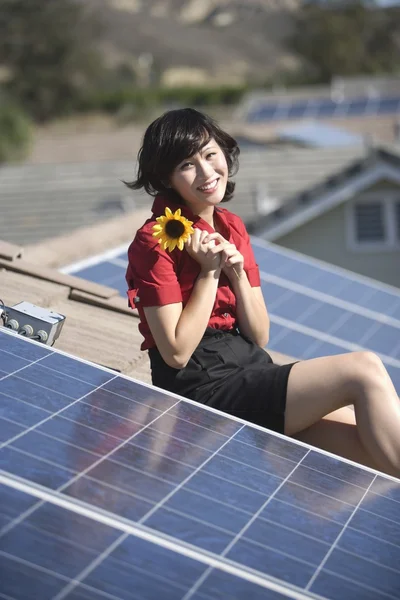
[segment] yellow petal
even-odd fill
[[[180,220],[181,214],[181,210],[180,208],[176,210],[173,216],[175,217],[173,218]]]
[[[169,219],[173,217],[173,214],[169,207],[166,207],[165,212],[165,216]]]
[[[155,225],[152,227],[153,231],[161,231],[163,230],[163,226],[161,225]]]
[[[182,238],[184,237],[180,237],[178,241],[177,245],[179,249],[180,250],[182,251],[184,247],[184,242],[187,241]]]

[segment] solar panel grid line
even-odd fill
[[[55,576],[60,579],[65,581],[66,583],[70,581],[67,577],[53,571],[49,569],[35,565],[24,560],[19,558],[17,561],[22,564],[26,566],[32,567],[46,575]],[[96,593],[96,595],[111,600],[123,600],[122,598],[109,594],[93,588],[90,586],[85,585],[84,587],[89,591],[92,591]],[[5,556],[15,560],[16,558],[2,551],[0,551],[0,556]],[[15,600],[14,597],[4,595],[0,593],[0,598],[4,598],[8,600]],[[52,600],[56,600],[55,596]]]
[[[22,371],[33,364],[37,364],[38,363],[46,357],[46,355],[45,355],[31,362],[27,362],[27,364],[14,371],[13,374],[14,375],[19,372]],[[7,378],[11,374],[6,373],[6,374],[0,377],[0,381]],[[3,350],[2,350],[2,352],[8,352]]]
[[[191,412],[186,410],[186,412],[182,413],[184,416],[184,420],[188,418],[190,418]],[[311,472],[313,471],[309,469],[309,466],[307,466],[307,470]],[[192,414],[197,414],[198,412],[198,406],[196,412]],[[292,485],[297,485],[296,482],[293,482]],[[241,427],[241,431],[244,431],[243,428],[244,427]],[[235,435],[239,435],[238,431],[237,433],[236,431]],[[309,448],[307,446],[307,452],[309,452]],[[26,344],[27,342],[25,341],[22,343]],[[183,406],[187,406],[185,402]],[[263,431],[261,427],[259,431]],[[314,467],[315,465],[315,459],[314,461]],[[299,466],[297,466],[297,469],[299,469]],[[33,344],[31,341],[30,344]],[[204,411],[199,411],[202,412]],[[231,419],[226,419],[229,420]],[[314,488],[309,488],[312,489]],[[8,335],[10,335],[9,333]],[[189,402],[188,404],[190,404]],[[194,402],[193,404],[195,404]],[[174,406],[176,406],[175,404]],[[273,435],[272,437],[274,437]],[[280,479],[282,479],[281,477]]]
[[[330,334],[315,330],[309,327],[293,321],[274,315],[270,315],[271,322],[281,325],[287,329],[282,333],[274,337],[273,343],[268,346],[272,349],[276,346],[277,342],[292,331],[297,331],[315,338],[322,341],[330,343],[342,348],[346,351],[364,351],[365,347],[355,343],[349,342]],[[380,353],[377,353],[386,364],[396,367],[400,367],[400,360],[385,355]]]
[[[6,442],[0,443],[0,449],[6,446],[15,441],[23,435],[30,431],[32,431],[50,419],[60,414],[65,410],[78,402],[83,398],[79,398],[73,402],[65,407],[61,408],[60,410],[55,413],[51,413],[50,416],[44,419],[35,425],[32,426],[20,434],[15,436]],[[101,385],[89,391],[86,395],[90,394],[97,389],[101,389]],[[1,378],[0,381],[4,380],[12,374],[10,374]],[[45,389],[51,389],[44,386],[39,386]],[[115,374],[111,380],[116,378]]]
[[[244,466],[246,464],[234,459],[230,456],[226,457],[232,461],[243,465]],[[55,436],[50,436],[49,434],[41,432],[40,436],[41,435],[57,440],[59,439],[54,437]],[[191,466],[187,463],[173,459],[169,459],[171,460],[178,463],[188,466]],[[122,466],[124,466],[124,463],[122,463],[114,458],[111,461]],[[79,449],[84,450],[84,449],[79,446],[72,444],[69,441],[68,444],[69,446],[73,446]],[[24,454],[28,454],[22,450],[18,448],[13,448],[16,450]],[[236,507],[236,510],[240,510],[245,513],[250,514],[252,514],[247,511],[245,511]],[[148,450],[146,451],[150,454],[158,454],[150,450]],[[49,463],[50,464],[57,464],[46,460],[42,458],[41,460],[45,460],[44,461]],[[92,454],[97,456],[98,455],[94,453],[87,450],[85,450],[85,452],[89,452]],[[131,469],[140,471],[140,469],[136,469],[135,467],[130,467]],[[192,492],[197,495],[202,496],[199,492]],[[265,471],[261,470],[260,471],[261,473],[265,473]],[[225,456],[222,451],[221,456]],[[217,477],[217,476],[213,474],[213,477]],[[274,455],[278,458],[279,458],[278,455]],[[215,500],[216,502],[220,502],[221,501]],[[269,452],[268,452],[268,454],[274,454]],[[0,537],[2,532],[0,530]],[[245,442],[241,442],[239,443],[243,443]],[[162,456],[161,453],[160,456]],[[112,414],[114,413],[109,413]],[[286,459],[289,460],[291,459]]]
[[[205,464],[210,460],[218,453],[220,449],[218,449],[208,458],[191,473],[187,478],[182,480],[180,484],[178,485],[168,494],[160,501],[138,521],[138,524],[144,524],[146,521],[148,519],[175,494],[186,484],[189,479],[196,475],[197,472],[204,467]],[[86,568],[78,578],[83,577],[97,566],[102,559],[95,561],[93,567],[91,565]],[[60,594],[55,597],[54,600],[61,600],[65,597],[69,590],[68,591],[66,587],[66,593],[60,592]],[[225,443],[226,445],[240,430],[240,429],[232,435]],[[123,542],[124,536],[121,536],[121,540],[117,542],[119,543]]]
[[[399,296],[399,288],[383,282],[378,281],[372,278],[349,270],[343,267],[326,262],[313,256],[306,255],[300,252],[262,239],[254,236],[250,236],[251,241],[253,248],[261,248],[279,255],[293,259],[299,262],[306,263],[316,267],[320,267],[329,272],[339,275],[352,281],[357,281],[365,284],[380,291],[385,290]]]
[[[63,485],[59,487],[59,491],[61,491],[67,487],[71,486],[76,480],[83,476],[92,469],[94,468],[104,460],[105,460],[115,451],[116,451],[125,445],[125,443],[128,443],[129,439],[127,440],[123,440],[117,447],[112,449],[108,454],[99,456],[98,460],[91,464],[85,469],[77,473],[76,476],[69,480]],[[5,532],[3,529],[0,536],[9,531],[21,521],[16,521],[10,523]],[[10,444],[24,434],[21,434],[13,438],[6,443],[1,445],[0,448]],[[153,421],[143,427],[143,429],[149,426],[162,415],[160,415]],[[35,428],[31,427],[27,432]],[[51,461],[45,461],[50,464],[51,464]],[[133,437],[138,433],[134,433],[132,437]],[[37,426],[41,425],[43,423],[39,423]],[[36,505],[34,509],[38,508]]]
[[[108,557],[129,535],[128,533],[124,533],[107,548],[95,559],[84,569],[55,596],[52,600],[62,600],[67,597],[72,590],[80,583],[98,566],[102,563],[104,559]]]
[[[321,571],[331,555],[347,528],[358,508],[361,506],[362,502],[371,488],[376,479],[377,475],[376,474],[360,499],[358,503],[349,517],[341,531],[336,539],[323,559],[315,572],[308,583],[305,587],[306,590],[309,590]]]
[[[259,509],[242,529],[232,540],[221,554],[222,557],[226,557],[225,556],[239,539],[243,536],[246,531],[252,524],[260,515],[282,487],[308,454],[310,451],[310,449],[296,465],[295,465],[293,469],[280,484],[272,494],[268,498],[262,505]],[[184,597],[182,600],[189,600],[198,589],[209,574],[211,570],[207,570],[199,579]]]
[[[311,287],[288,280],[283,277],[260,270],[261,280],[281,286],[288,290],[302,294],[319,301],[333,305],[338,307],[375,320],[381,323],[388,324],[400,329],[400,320],[387,314],[383,314],[378,312],[350,302],[333,295],[316,290]],[[392,310],[397,307],[400,300],[400,290],[398,301],[394,300]],[[270,308],[277,304],[272,302]]]
[[[179,540],[179,544],[170,536],[153,531],[146,527],[140,526],[129,520],[99,508],[94,509],[90,505],[77,499],[71,500],[56,491],[51,492],[39,484],[31,484],[16,476],[4,475],[0,469],[0,483],[14,488],[41,499],[41,504],[48,502],[56,505],[119,530],[125,534],[133,535],[150,542],[203,563],[207,566],[220,569],[228,573],[245,579],[263,587],[277,591],[294,600],[306,600],[310,598],[323,598],[314,594],[305,594],[293,587],[283,587],[279,581],[264,575],[260,577],[260,572],[238,564],[233,561],[221,560],[213,553],[193,546]]]
[[[108,383],[116,379],[121,379],[138,384],[142,387],[151,390],[155,390],[165,394],[165,390],[162,389],[145,382],[140,381],[120,373],[117,376],[114,371],[103,366],[94,365],[91,362],[81,358],[77,358],[64,351],[57,349],[56,351],[52,350],[45,356],[56,353],[67,358],[71,358],[76,361],[85,365],[92,367],[94,366],[98,371],[105,372],[111,375],[110,379],[104,383]],[[167,392],[168,396],[177,400],[170,408],[174,408],[183,400],[185,404],[188,404],[197,407],[199,406],[197,402],[187,398],[185,398],[171,392]],[[251,426],[251,428],[261,431],[265,431],[264,428],[254,423],[250,423],[234,415],[227,415],[223,413],[230,421],[234,421],[243,425]],[[201,405],[204,411],[217,415],[221,415],[221,411],[207,405]],[[0,339],[2,335],[13,337],[18,339],[18,336],[14,333],[7,330],[0,330]],[[24,339],[24,342],[35,346],[43,350],[43,345],[34,340]],[[285,440],[288,438],[284,435],[274,431],[269,432],[271,436]],[[295,444],[309,450],[309,445],[298,440],[295,440]],[[341,459],[344,461],[358,467],[361,466],[347,459]],[[333,455],[320,449],[320,453],[337,458]],[[377,472],[367,467],[362,468],[374,473]],[[57,416],[61,411],[50,414]],[[283,322],[286,320],[278,318],[278,320]],[[96,389],[100,389],[102,387],[98,385]],[[87,396],[90,392],[89,392],[81,397]],[[36,360],[31,362],[36,365]],[[37,426],[42,424],[42,420],[37,425]],[[124,399],[128,397],[120,395]],[[13,374],[8,373],[7,377]],[[76,400],[71,404],[76,404]],[[114,394],[119,395],[115,392],[111,392]],[[116,416],[120,418],[120,414]],[[201,424],[200,427],[204,428]],[[135,402],[137,401],[133,400],[131,401]],[[223,433],[218,435],[224,435]],[[133,439],[135,436],[132,436]],[[1,390],[0,394],[2,394]],[[69,408],[69,406],[65,408]],[[148,425],[147,427],[152,425]],[[10,439],[9,443],[11,443]]]
[[[35,565],[35,569],[36,569],[46,575],[51,575],[55,574],[55,572],[47,568]],[[27,566],[31,566],[33,564],[19,558],[18,562]],[[14,557],[6,552],[0,551],[0,556],[12,558],[13,559]],[[0,598],[4,597],[10,600],[15,600],[15,598],[13,597],[7,596],[3,596],[0,591]],[[60,575],[56,575],[60,578],[66,580],[64,581],[68,581],[67,577]]]
[[[46,462],[49,464],[53,464],[58,467],[58,464],[48,460],[41,458],[42,462]],[[250,515],[252,514],[248,511],[235,507],[235,510],[239,510],[244,513]],[[192,493],[196,495],[206,497],[204,494],[200,494],[199,492],[193,491]],[[125,467],[124,463],[120,463],[119,461],[115,460],[111,461],[116,463],[114,464],[118,464]],[[17,448],[13,448],[22,454],[26,454],[29,455],[27,453]],[[200,519],[196,519],[192,516],[190,517],[195,520],[196,520],[205,524],[205,522]],[[108,486],[114,490],[118,490],[118,488],[114,486]],[[323,473],[317,469],[310,469],[321,473]],[[219,478],[218,476],[214,474],[209,474],[214,477]],[[3,530],[0,530],[0,538],[3,533],[4,533]],[[134,467],[130,467],[130,469],[135,470],[139,470]],[[135,495],[140,498],[141,497],[136,494],[131,494],[129,495],[135,496]],[[265,471],[257,469],[262,473],[265,474]],[[178,512],[173,509],[169,508],[172,512]],[[224,503],[217,500],[214,501],[222,504]],[[241,484],[235,484],[237,485],[245,488],[245,486],[241,486]],[[235,460],[230,457],[227,457],[231,460]],[[245,463],[240,463],[244,466],[246,466]],[[294,463],[292,463],[296,466],[298,465]],[[312,538],[314,536],[307,536]],[[239,461],[235,461],[239,463],[241,462]],[[96,481],[95,477],[93,480]],[[157,477],[154,476],[156,480]],[[179,462],[181,461],[177,461],[175,462]],[[184,464],[186,463],[182,463],[180,464]],[[255,494],[254,490],[252,490]],[[341,481],[340,478],[339,481]],[[251,488],[246,488],[249,489]]]

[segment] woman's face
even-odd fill
[[[170,185],[182,198],[187,206],[196,214],[208,206],[215,206],[224,198],[228,179],[228,167],[224,153],[213,138],[195,155],[186,159],[177,165],[170,178]]]

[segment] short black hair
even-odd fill
[[[166,112],[149,125],[144,135],[142,146],[138,154],[138,166],[137,179],[132,182],[125,182],[129,188],[136,190],[144,188],[148,194],[154,196],[161,193],[180,203],[181,199],[175,191],[168,187],[168,180],[176,166],[186,158],[193,156],[213,138],[224,153],[228,167],[228,178],[233,176],[238,170],[238,158],[240,151],[236,140],[220,128],[214,119],[192,108],[185,108]],[[225,195],[221,202],[226,202],[232,198],[236,183],[228,179]]]

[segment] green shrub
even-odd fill
[[[129,115],[133,118],[145,116],[156,108],[166,106],[184,106],[205,107],[223,105],[232,105],[238,102],[246,91],[244,87],[198,88],[188,86],[179,88],[144,88],[122,87],[111,90],[98,90],[87,96],[77,105],[77,110],[86,112],[99,111],[117,115]]]
[[[33,130],[31,121],[25,113],[17,107],[10,104],[0,104],[0,163],[16,160],[20,160],[26,157],[29,151],[33,135]]]

